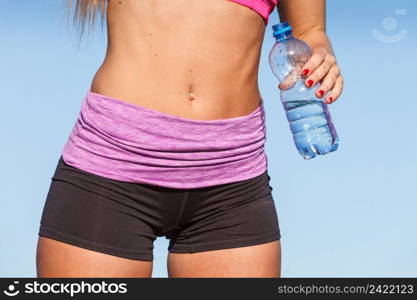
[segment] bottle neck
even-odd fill
[[[275,35],[276,42],[282,42],[290,39],[294,37],[293,36],[291,32],[286,32],[288,33],[283,33],[276,36]]]

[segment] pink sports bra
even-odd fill
[[[268,22],[269,15],[271,14],[275,7],[278,3],[278,0],[230,0],[230,1],[238,3],[250,8],[257,12],[259,14],[264,18],[265,24],[265,26]]]

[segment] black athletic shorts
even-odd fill
[[[115,180],[89,173],[66,164],[61,156],[52,179],[43,210],[39,230],[39,235],[84,248],[120,257],[153,261],[153,241],[161,235],[170,240],[168,250],[174,253],[192,253],[204,251],[240,247],[265,243],[281,239],[276,208],[271,194],[272,188],[269,184],[270,178],[267,172],[247,180],[207,187],[188,189],[177,189]]]

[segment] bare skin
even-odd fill
[[[261,16],[253,10],[228,0],[203,1],[199,0],[151,1],[110,0],[107,11],[108,29],[108,47],[104,61],[92,80],[91,91],[162,112],[191,119],[208,120],[237,117],[251,113],[259,106],[258,72],[261,49],[265,31],[265,23]],[[245,247],[217,250],[188,254],[168,253],[168,273],[170,277],[281,277],[281,245],[279,241]],[[40,237],[37,251],[37,277],[152,277],[152,262],[121,258],[77,247],[47,238]],[[309,69],[308,80],[322,81],[326,78],[324,87],[334,101],[340,94],[343,80],[336,69],[330,44],[324,32],[324,0],[279,0],[280,18],[293,24],[294,35],[303,39],[312,46],[315,56],[305,67]]]
[[[210,277],[214,278],[249,277],[261,277],[278,278],[281,274],[281,249],[279,240],[259,245],[186,254],[169,253],[167,263],[169,277],[187,278]],[[127,259],[78,247],[40,236],[37,251],[37,276],[49,278],[58,277],[89,277],[96,278],[100,277],[135,278],[152,278],[153,262]]]
[[[153,262],[129,259],[106,254],[78,247],[45,237],[39,237],[37,248],[37,276],[49,278],[58,277],[80,277],[87,278],[108,277],[129,278],[136,277],[144,278],[151,277],[153,265]]]
[[[260,95],[257,83],[259,61],[265,26],[263,19],[256,12],[236,3],[226,0],[203,1],[197,0],[151,1],[111,0],[107,9],[108,31],[108,46],[105,59],[92,81],[92,91],[162,112],[193,119],[205,120],[235,117],[251,113],[259,106]]]
[[[259,278],[264,277],[273,278],[277,278],[281,276],[281,248],[280,241],[275,241],[258,245],[236,248],[183,254],[173,253],[168,253],[168,260],[167,264],[169,277],[194,278],[198,277],[225,278],[239,277],[248,278]]]

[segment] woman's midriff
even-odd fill
[[[227,0],[203,1],[198,0],[150,1],[109,0],[107,13],[108,31],[108,46],[105,59],[93,79],[91,86],[91,92],[104,95],[180,117],[201,120],[208,120],[230,118],[251,114],[259,105],[261,96],[258,87],[258,70],[261,48],[264,36],[265,24],[261,16],[251,9]]]

